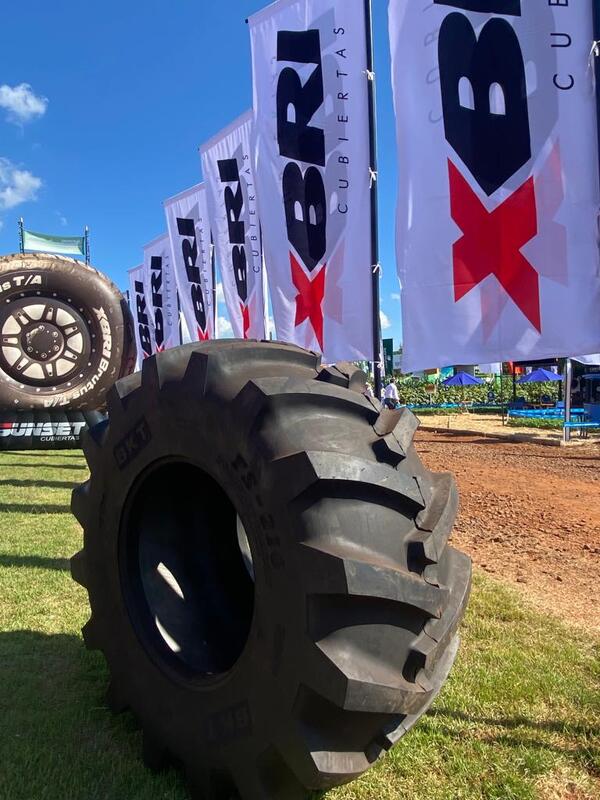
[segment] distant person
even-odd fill
[[[370,383],[367,382],[364,389],[363,393],[366,397],[370,398],[374,398],[375,397],[373,389]]]
[[[399,396],[397,387],[394,379],[392,377],[389,382],[386,386],[384,392],[384,404],[387,408],[391,409],[395,409],[399,403]]]

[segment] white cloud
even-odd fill
[[[224,290],[222,282],[218,282],[217,284],[216,291],[217,302],[220,304],[224,304],[225,302]]]
[[[62,227],[67,227],[68,225],[68,220],[65,215],[61,212],[59,211],[55,211],[56,215],[58,219],[59,223]]]
[[[218,332],[219,338],[233,338],[233,329],[231,323],[226,317],[218,316]]]
[[[400,301],[401,299],[401,295],[398,293],[392,293],[391,295],[391,299],[395,301]]]
[[[36,95],[29,84],[22,83],[17,86],[13,87],[6,84],[0,85],[0,107],[6,110],[8,120],[16,124],[24,124],[44,115],[48,105],[48,99],[42,96]]]
[[[380,311],[380,317],[382,330],[387,330],[391,327],[391,323],[389,319],[386,314],[382,311]]]
[[[15,207],[25,202],[36,200],[38,192],[42,185],[42,180],[27,170],[21,170],[8,159],[0,157],[0,210],[7,210]]]

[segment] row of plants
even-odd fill
[[[520,428],[553,429],[562,430],[563,426],[563,421],[559,420],[547,419],[517,418],[512,417],[507,420],[507,425],[511,427]]]
[[[397,379],[397,387],[401,403],[417,405],[437,405],[447,403],[473,403],[479,405],[488,405],[492,402],[508,404],[513,401],[513,388],[512,379],[508,377],[502,381],[502,387],[499,381],[493,381],[479,385],[464,387],[446,387],[438,383],[432,384],[420,379],[412,378]],[[529,404],[538,404],[543,398],[547,398],[551,402],[556,402],[559,398],[559,382],[554,382],[546,383],[517,385],[517,397],[522,399]],[[429,389],[433,384],[434,390]]]

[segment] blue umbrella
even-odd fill
[[[442,385],[447,386],[463,386],[480,385],[485,382],[480,379],[464,372],[460,372],[455,375],[443,381]]]
[[[541,383],[555,381],[561,381],[563,378],[555,373],[542,368],[539,368],[520,378],[517,383],[521,384],[526,383]]]

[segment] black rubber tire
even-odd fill
[[[143,371],[120,381],[108,395],[109,420],[83,438],[92,478],[73,492],[72,510],[84,529],[84,549],[71,560],[73,578],[88,589],[92,615],[82,632],[87,646],[104,652],[111,674],[108,705],[116,710],[132,709],[143,727],[145,763],[157,769],[173,760],[184,765],[195,797],[213,800],[301,800],[311,790],[325,789],[354,780],[395,744],[431,704],[457,656],[458,626],[470,591],[470,559],[447,546],[457,508],[457,493],[450,475],[432,475],[422,465],[411,442],[418,423],[410,411],[382,411],[360,393],[365,383],[353,367],[319,369],[319,356],[282,343],[220,342],[186,345],[145,361]],[[235,531],[236,511],[247,533],[253,560],[254,584],[243,566]]]
[[[106,393],[116,380],[132,371],[135,361],[135,347],[132,318],[123,295],[103,274],[79,261],[61,256],[41,254],[14,254],[0,257],[0,409],[27,410],[61,408],[80,411],[101,409],[104,404]],[[26,311],[36,306],[56,310],[57,306],[66,312],[65,320],[73,319],[75,327],[51,328],[61,343],[60,354],[42,353],[46,360],[42,363],[40,354],[29,357],[23,345],[27,332],[48,319],[52,322],[52,316],[33,319],[23,318],[22,328],[15,327],[14,318],[23,303]],[[63,335],[63,331],[81,333],[82,351],[69,350],[70,339]],[[72,361],[72,368],[67,367],[67,358]],[[26,374],[36,371],[43,374]]]

